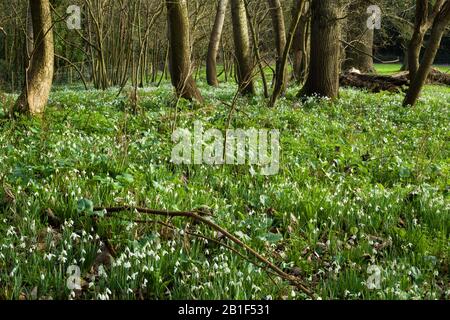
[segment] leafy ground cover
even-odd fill
[[[174,165],[169,161],[172,149],[171,132],[178,127],[192,128],[194,120],[202,120],[208,126],[225,130],[230,109],[223,101],[232,101],[236,88],[232,85],[223,85],[217,90],[200,85],[208,106],[192,108],[183,100],[174,108],[173,91],[168,83],[158,88],[140,89],[138,114],[129,113],[127,98],[116,98],[117,91],[83,91],[78,88],[59,88],[53,92],[43,119],[0,120],[0,299],[306,299],[304,294],[223,247],[201,238],[188,236],[188,232],[197,232],[217,240],[221,235],[182,219],[155,219],[179,227],[175,231],[159,224],[135,222],[149,218],[132,212],[108,218],[93,210],[94,206],[128,205],[171,210],[208,209],[214,220],[288,272],[302,277],[321,299],[449,299],[449,133],[448,128],[450,93],[448,88],[429,85],[417,107],[408,109],[401,106],[403,96],[394,94],[372,94],[349,89],[343,90],[339,102],[313,99],[301,102],[294,96],[299,88],[291,87],[276,109],[267,109],[263,98],[239,98],[232,127],[279,129],[281,134],[281,161],[279,175],[266,177],[255,174],[251,166]],[[80,266],[82,278],[82,291],[67,288],[68,267]],[[105,243],[115,251],[113,262],[106,252]],[[4,105],[15,97],[2,99]]]

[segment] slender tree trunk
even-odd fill
[[[435,17],[428,45],[425,51],[423,58],[417,71],[414,77],[411,81],[410,87],[404,101],[404,106],[415,105],[420,95],[422,89],[428,76],[441,42],[444,33],[446,28],[450,23],[450,0],[446,0],[438,14]],[[409,61],[410,65],[411,61]]]
[[[244,1],[245,0],[231,0],[231,6],[233,25],[233,35],[235,46],[235,52],[237,67],[237,75],[239,87],[242,94],[246,94],[255,95],[255,89],[252,72],[253,72],[253,66],[248,28],[248,24]]]
[[[22,92],[13,108],[13,112],[28,113],[34,115],[43,113],[48,100],[53,80],[54,68],[54,49],[51,10],[49,0],[30,0],[29,2],[31,9],[34,40],[34,49],[31,55],[31,60],[29,66],[26,71],[26,82]]]
[[[201,94],[197,87],[192,75],[192,68],[190,46],[190,37],[189,32],[190,28],[189,23],[189,18],[187,4],[187,0],[166,0],[168,18],[169,38],[170,43],[169,62],[169,66],[172,83],[176,90],[178,95],[186,99],[190,100],[194,99],[202,103],[203,99]]]
[[[311,59],[309,72],[307,80],[303,88],[300,93],[301,96],[307,96],[316,95],[333,99],[337,98],[339,93],[339,73],[340,43],[341,28],[340,22],[342,11],[341,0],[312,0],[312,22],[310,55]]]
[[[31,55],[33,51],[34,47],[33,23],[32,19],[31,8],[30,4],[28,4],[28,5],[27,15],[26,26],[26,44],[27,54],[26,58],[28,62],[28,67],[30,66],[29,64],[31,59]]]
[[[249,26],[250,32],[253,42],[254,56],[256,60],[263,86],[264,97],[267,98],[269,97],[268,85],[266,76],[265,74],[259,47],[259,40],[258,33],[256,30],[256,17],[252,19],[249,9],[248,2],[244,0],[244,3]]]
[[[427,31],[429,27],[427,22],[428,18],[428,0],[416,0],[416,10],[414,30],[409,46],[408,55],[408,61],[409,73],[410,79],[413,79],[419,67],[420,61],[420,55],[426,31]]]
[[[295,36],[298,25],[300,21],[303,9],[304,0],[300,0],[299,6],[296,8],[296,12],[294,14],[294,18],[291,23],[288,36],[287,42],[283,51],[280,63],[279,71],[276,75],[275,86],[270,100],[269,107],[275,106],[277,100],[284,88],[287,71],[287,68],[286,68],[290,50]]]
[[[216,16],[212,32],[210,38],[209,46],[207,56],[206,69],[207,79],[207,83],[212,86],[218,86],[219,83],[217,77],[217,57],[220,45],[223,28],[226,14],[226,10],[228,5],[229,0],[219,0]]]
[[[415,22],[413,35],[410,42],[409,46],[408,55],[408,60],[409,74],[410,80],[413,80],[419,68],[421,52],[425,36],[427,32],[432,26],[433,22],[441,8],[444,0],[436,0],[430,14],[429,10],[429,4],[428,0],[416,0]]]
[[[286,64],[283,71],[280,70],[281,66],[282,59],[287,40],[286,39],[286,30],[285,26],[283,9],[280,0],[267,0],[271,11],[271,16],[275,38],[276,49],[277,53],[276,60],[276,73],[275,77],[279,77],[277,75],[283,73],[281,88],[282,93],[285,89],[288,78],[287,79]]]
[[[293,11],[293,19],[295,19],[295,12],[297,12],[298,8],[303,5],[303,10],[301,18],[296,30],[295,39],[292,46],[293,56],[293,77],[297,83],[302,83],[307,75],[308,63],[308,35],[310,18],[309,17],[309,13],[310,7],[309,2],[305,2],[302,0],[294,0]]]

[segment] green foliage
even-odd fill
[[[197,238],[186,238],[187,221],[180,219],[170,221],[183,231],[170,231],[157,224],[133,224],[134,213],[107,218],[98,212],[98,225],[93,225],[93,206],[129,205],[171,210],[188,210],[204,207],[213,212],[214,220],[289,272],[302,275],[322,298],[366,299],[450,298],[448,284],[449,218],[449,147],[448,143],[449,91],[441,87],[428,87],[417,108],[401,108],[402,96],[344,90],[338,103],[313,99],[300,103],[294,97],[299,88],[291,87],[276,109],[267,109],[263,98],[240,99],[231,126],[238,128],[275,128],[281,131],[282,155],[279,174],[271,177],[254,176],[249,166],[175,166],[169,162],[172,148],[171,134],[174,127],[192,128],[196,119],[222,130],[226,128],[229,107],[219,102],[232,100],[235,88],[227,84],[213,90],[202,83],[201,89],[210,107],[195,110],[183,105],[175,113],[171,85],[140,90],[140,114],[127,114],[115,92],[54,90],[43,119],[20,119],[0,122],[0,197],[0,253],[0,298],[71,298],[240,299],[266,298],[301,299],[306,298],[278,278],[271,281],[267,273],[225,249]],[[102,250],[102,239],[108,239],[118,253],[111,267],[92,272],[92,264]],[[67,267],[74,264],[80,266],[85,283],[81,292],[72,292],[66,287]],[[367,284],[371,264],[381,268],[381,289],[370,289]],[[213,238],[219,236],[202,226],[190,225],[194,230]],[[50,228],[48,209],[64,224]]]

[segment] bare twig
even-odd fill
[[[276,274],[281,278],[288,281],[309,296],[314,297],[313,293],[304,285],[302,280],[295,276],[285,272],[266,258],[232,234],[228,231],[212,221],[210,217],[203,216],[201,212],[189,211],[178,211],[156,210],[152,209],[127,206],[116,207],[104,208],[102,207],[93,209],[96,211],[103,211],[107,213],[116,213],[130,211],[146,214],[169,217],[180,217],[189,218],[198,222],[200,222],[214,230],[220,232],[225,237],[243,249]]]

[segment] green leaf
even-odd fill
[[[122,174],[124,175],[120,175],[116,177],[116,180],[122,183],[123,184],[130,184],[134,183],[134,177],[131,175],[127,173]]]
[[[405,167],[401,167],[399,171],[399,176],[402,178],[409,178],[411,175],[411,170],[410,172],[409,168]]]
[[[92,214],[94,211],[93,201],[86,199],[82,199],[78,201],[77,206],[77,212],[80,213],[85,213]]]
[[[274,233],[270,232],[264,235],[265,236],[260,237],[261,240],[266,241],[272,244],[273,244],[277,243],[283,239],[283,236],[279,233]]]

